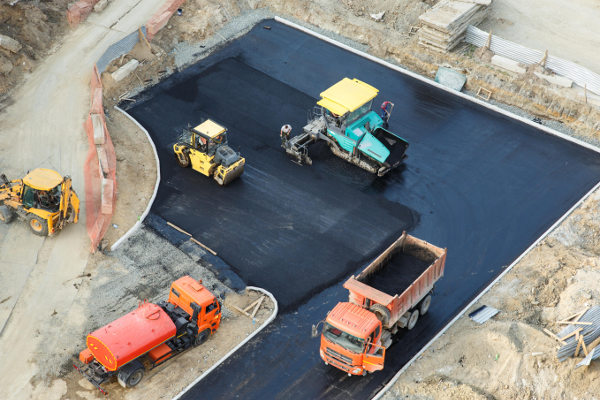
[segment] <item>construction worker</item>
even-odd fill
[[[287,124],[286,124],[282,126],[280,132],[280,137],[282,141],[282,144],[286,145],[289,140],[292,129],[291,125]]]
[[[381,105],[381,109],[380,114],[381,117],[384,122],[384,127],[388,129],[388,122],[392,112],[394,105],[392,102],[388,101],[384,101]]]

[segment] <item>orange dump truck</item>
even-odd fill
[[[339,302],[328,314],[321,334],[320,355],[324,362],[352,375],[362,375],[383,369],[386,350],[392,343],[392,337],[399,328],[413,329],[420,315],[426,314],[429,308],[434,284],[443,276],[447,251],[405,233],[399,238],[361,272],[357,277],[353,276],[344,283],[344,287],[349,290],[349,302]],[[317,336],[317,327],[313,325],[313,336]]]
[[[79,354],[79,359],[85,366],[80,368],[73,366],[105,394],[100,385],[116,375],[120,385],[126,388],[136,386],[142,378],[146,367],[150,369],[191,347],[200,345],[219,328],[221,317],[221,307],[216,297],[198,281],[187,275],[173,282],[170,289],[168,300],[156,304],[144,302],[135,310],[89,334],[86,339],[87,348]]]

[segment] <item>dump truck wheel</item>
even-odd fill
[[[210,335],[210,331],[211,330],[207,329],[198,334],[195,339],[194,342],[194,346],[198,346],[202,344],[207,340]]]
[[[384,306],[380,304],[374,304],[370,307],[370,311],[374,313],[378,319],[382,322],[382,324],[384,327],[388,324],[391,317],[390,311]]]
[[[6,206],[1,204],[0,209],[0,222],[2,222],[6,224],[10,223],[13,219],[14,215],[13,211]]]
[[[419,307],[419,312],[421,316],[426,314],[428,311],[430,307],[431,301],[431,295],[428,295],[420,302]]]
[[[418,320],[419,316],[419,312],[418,310],[414,310],[411,314],[408,321],[407,328],[408,330],[412,330],[415,326]]]
[[[118,374],[117,379],[120,385],[125,388],[130,388],[136,386],[142,380],[145,371],[142,363],[136,360],[126,365],[119,370]]]
[[[34,214],[30,214],[27,218],[27,222],[30,228],[34,234],[41,236],[48,236],[48,226],[47,221],[40,217]]]
[[[189,156],[190,155],[183,151],[179,153],[175,153],[176,160],[180,167],[185,168],[189,167],[191,165],[191,161]]]

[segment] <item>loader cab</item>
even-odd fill
[[[62,190],[63,177],[53,170],[38,168],[27,174],[23,179],[23,187],[21,195],[21,200],[24,207],[28,209],[33,208],[45,210],[51,213],[58,212],[60,208]]]
[[[190,141],[190,145],[194,148],[202,152],[210,155],[214,154],[217,148],[222,145],[227,144],[227,129],[211,120],[207,118],[207,120],[190,130],[191,136]]]

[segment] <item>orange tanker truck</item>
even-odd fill
[[[188,276],[183,276],[172,283],[167,301],[162,301],[157,304],[144,302],[135,310],[89,334],[86,339],[87,348],[79,354],[79,359],[85,366],[81,367],[73,366],[103,393],[107,394],[100,385],[116,375],[120,385],[126,388],[136,386],[141,380],[146,368],[152,369],[185,350],[203,343],[219,328],[221,317],[221,307],[216,297],[198,281]]]
[[[363,375],[383,369],[386,350],[392,343],[392,337],[399,328],[413,329],[420,315],[426,314],[430,305],[434,284],[443,276],[447,251],[405,233],[399,238],[361,272],[357,277],[353,276],[344,283],[344,287],[349,290],[349,302],[339,302],[328,314],[325,320],[313,327],[313,336],[317,337],[317,326],[323,322],[320,347],[320,355],[326,365],[331,365],[351,375]]]

